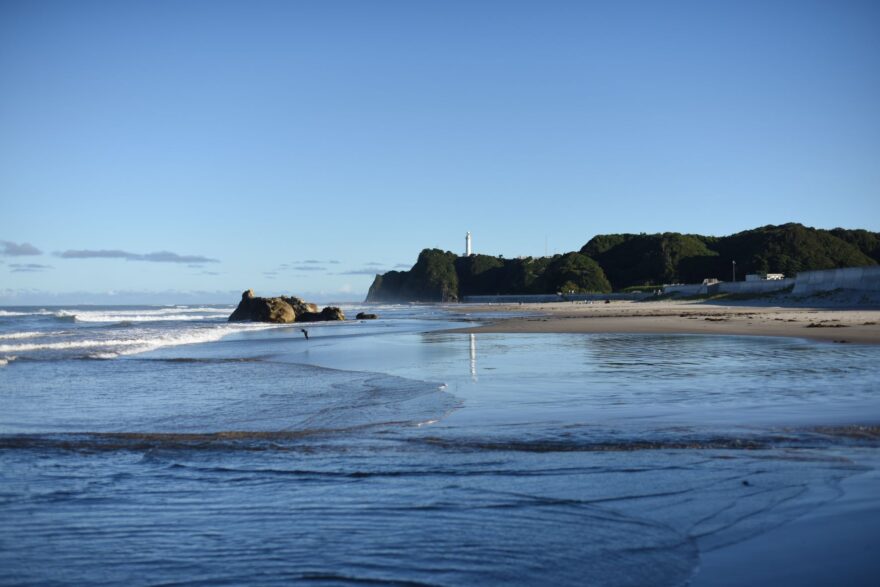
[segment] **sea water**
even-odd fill
[[[700,554],[757,535],[840,495],[839,481],[874,466],[877,456],[879,346],[822,344],[782,338],[608,334],[450,334],[463,318],[438,306],[374,306],[380,320],[300,325],[228,324],[229,306],[7,308],[0,314],[0,584],[219,584],[584,585],[682,585],[699,566]],[[362,308],[344,307],[350,317]]]

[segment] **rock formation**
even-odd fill
[[[255,296],[253,289],[243,292],[240,303],[228,319],[229,322],[252,321],[278,323],[306,322],[340,320],[345,320],[344,314],[338,307],[327,307],[319,312],[315,304],[305,302],[299,298],[286,296],[266,298]]]
[[[308,303],[301,299],[296,297],[281,296],[280,299],[289,304],[293,309],[297,316],[307,313],[315,313],[319,312],[318,306],[313,303]]]
[[[306,312],[297,316],[296,322],[332,321],[336,320],[340,321],[345,319],[343,311],[337,307],[326,307],[320,312]]]
[[[356,315],[356,319],[360,320],[364,320],[377,319],[378,315],[371,313],[367,313],[361,312]]]

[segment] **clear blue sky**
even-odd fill
[[[880,3],[873,1],[425,2],[3,1],[0,8],[0,303],[36,303],[71,292],[94,292],[101,302],[107,292],[173,292],[282,291],[330,298],[363,297],[374,272],[411,264],[424,246],[461,251],[469,229],[477,252],[513,256],[577,249],[596,233],[674,231],[721,235],[767,224],[790,222],[880,230]]]

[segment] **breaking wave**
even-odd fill
[[[183,330],[139,330],[126,337],[121,336],[113,338],[90,338],[71,340],[53,340],[45,342],[24,342],[0,344],[0,353],[19,353],[39,351],[65,351],[86,349],[97,351],[89,355],[92,358],[108,358],[112,356],[132,354],[156,349],[161,347],[217,341],[230,334],[239,332],[272,328],[278,325],[258,324],[238,324],[234,325],[221,325],[205,328],[195,328]],[[10,335],[9,339],[17,338]],[[25,339],[30,337],[19,337]]]
[[[10,333],[0,334],[0,340],[11,340],[32,338],[50,336],[57,335],[58,333],[49,332],[31,331],[27,331],[23,332],[16,332]]]
[[[67,322],[89,322],[108,323],[125,321],[130,322],[209,320],[226,318],[233,309],[225,307],[172,307],[168,308],[148,309],[92,310],[76,308],[53,310],[43,308],[31,311],[0,310],[0,317],[23,318],[21,317],[50,318]]]

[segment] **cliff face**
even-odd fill
[[[376,276],[369,290],[366,302],[383,301],[397,302],[402,301],[446,302],[458,301],[459,292],[458,279],[454,264],[456,257],[453,253],[434,249],[426,249],[421,252],[415,265],[408,271],[392,271]]]

